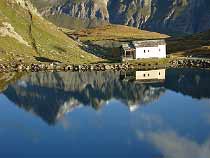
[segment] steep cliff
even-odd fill
[[[146,23],[146,28],[150,30],[157,31],[165,32],[164,29],[167,32],[184,33],[193,33],[207,31],[210,27],[209,16],[210,18],[210,2],[207,0],[171,0],[164,1],[158,0],[154,0],[152,6],[152,13],[150,17]]]
[[[208,20],[210,17],[210,2],[207,0],[164,0],[166,1],[160,0],[102,0],[64,0],[50,1],[32,0],[39,8],[40,12],[46,16],[53,21],[59,23],[60,25],[64,25],[73,27],[81,24],[85,27],[93,26],[95,24],[102,24],[98,21],[108,22],[116,24],[120,24],[132,26],[144,29],[166,33],[192,33],[204,31],[208,30],[210,27],[210,21]],[[71,19],[71,23],[67,21]],[[78,22],[72,22],[76,20]]]

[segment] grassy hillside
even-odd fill
[[[106,40],[119,41],[141,40],[148,39],[153,39],[166,38],[170,36],[154,32],[144,31],[146,30],[140,30],[136,28],[120,25],[107,25],[105,26],[97,27],[95,28],[85,29],[68,34],[71,35],[78,37],[81,41],[85,42],[88,41],[102,41]]]
[[[46,59],[66,62],[73,63],[86,63],[93,62],[101,60],[93,55],[87,53],[80,48],[76,42],[70,39],[54,25],[48,22],[38,15],[35,10],[28,1],[20,0],[1,0],[0,3],[0,54],[1,52],[0,62],[9,62],[18,59],[17,57],[23,58],[24,62],[36,62],[41,57]]]
[[[130,41],[136,40],[157,39],[168,38],[168,36],[163,34],[141,30],[131,27],[120,25],[106,25],[104,26],[97,27],[95,28],[85,29],[78,31],[66,31],[66,34],[72,38],[76,39],[82,42],[87,45],[88,45],[88,51],[89,51],[98,56],[106,59],[110,59],[111,61],[115,61],[119,59],[120,55],[120,48],[123,43],[126,43]]]
[[[210,58],[210,31],[206,32],[200,33],[197,34],[183,37],[175,38],[170,38],[167,40],[168,46],[168,51],[171,55],[172,56],[184,56],[201,57],[206,57]]]

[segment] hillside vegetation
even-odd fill
[[[0,62],[8,62],[16,60],[20,58],[27,62],[36,62],[42,59],[44,59],[39,61],[56,61],[72,63],[88,63],[97,61],[101,60],[95,56],[83,51],[77,43],[71,39],[70,39],[54,25],[48,22],[40,16],[30,2],[23,0],[1,0],[0,3],[0,51],[1,57]]]
[[[152,32],[136,29],[136,28],[119,25],[109,25],[89,29],[85,29],[78,31],[70,32],[66,32],[70,37],[75,38],[84,43],[92,47],[95,54],[101,54],[109,58],[116,58],[119,54],[120,50],[119,49],[122,43],[131,41],[136,40],[159,39],[166,39],[167,45],[167,51],[170,56],[179,57],[189,56],[192,57],[210,57],[210,31],[182,37],[170,37],[166,35],[154,32]]]
[[[164,39],[169,37],[169,36],[162,34],[159,33],[146,31],[135,28],[122,25],[106,25],[102,26],[88,29],[83,29],[79,31],[65,31],[66,34],[70,37],[83,43],[89,47],[86,50],[100,57],[114,61],[119,60],[120,54],[120,48],[122,44],[136,40],[158,39]]]
[[[170,36],[154,32],[144,31],[146,30],[140,30],[136,28],[120,25],[105,25],[107,26],[103,26],[94,28],[87,29],[83,29],[79,31],[75,31],[75,32],[68,34],[78,37],[81,41],[85,42],[90,41],[101,41],[105,40],[122,41],[141,40],[149,39],[153,39],[166,38]]]
[[[131,27],[120,25],[105,25],[88,29],[76,30],[77,31],[59,28],[53,24],[42,18],[30,2],[25,0],[1,0],[0,3],[0,63],[11,63],[11,61],[15,61],[20,59],[27,63],[42,62],[60,62],[77,64],[86,63],[104,62],[104,59],[110,59],[115,61],[120,55],[120,50],[119,49],[122,43],[135,40],[156,39],[167,39],[168,53],[174,56],[210,57],[210,31],[184,37],[175,38],[171,38],[168,36],[163,34],[141,30]]]
[[[206,58],[210,58],[210,29],[209,31],[192,35],[183,37],[175,38],[170,38],[167,40],[168,46],[168,51],[171,56],[181,57],[185,56],[196,57]]]

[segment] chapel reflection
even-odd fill
[[[164,69],[156,69],[158,70],[153,70],[137,71],[131,71],[121,72],[120,76],[121,80],[130,81],[137,81],[141,83],[163,83],[165,80],[166,74],[166,70]]]
[[[71,111],[77,107],[82,106],[90,106],[97,110],[108,103],[110,100],[115,99],[123,103],[131,111],[135,111],[138,107],[147,105],[152,102],[159,99],[160,96],[164,94],[165,90],[165,87],[153,86],[148,84],[136,83],[120,80],[120,72],[80,72],[68,73],[64,72],[48,73],[42,72],[40,73],[32,73],[23,77],[18,81],[14,84],[8,86],[7,90],[3,91],[5,95],[18,106],[36,114],[49,124],[54,124],[61,117],[66,113]]]
[[[133,71],[125,72],[115,72],[111,71],[99,72],[44,72],[16,75],[10,78],[8,87],[4,86],[5,91],[3,92],[6,97],[13,102],[19,107],[23,108],[27,111],[33,112],[49,124],[55,124],[64,114],[72,111],[76,108],[83,106],[88,106],[98,110],[114,99],[123,103],[132,112],[138,109],[139,107],[149,105],[164,95],[166,90],[169,90],[177,92],[199,99],[206,98],[210,98],[210,85],[209,87],[210,79],[210,70],[186,69],[161,69],[159,70]],[[18,79],[16,82],[13,80]]]

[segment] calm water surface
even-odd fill
[[[127,73],[113,72],[68,72],[46,73],[47,72],[24,74],[26,73],[18,74],[12,73],[0,75],[0,88],[1,92],[0,97],[0,157],[85,157],[110,157],[167,158],[210,158],[210,71],[206,70],[192,69],[169,69],[167,70],[158,70],[157,79],[151,77],[157,72],[131,72]]]

